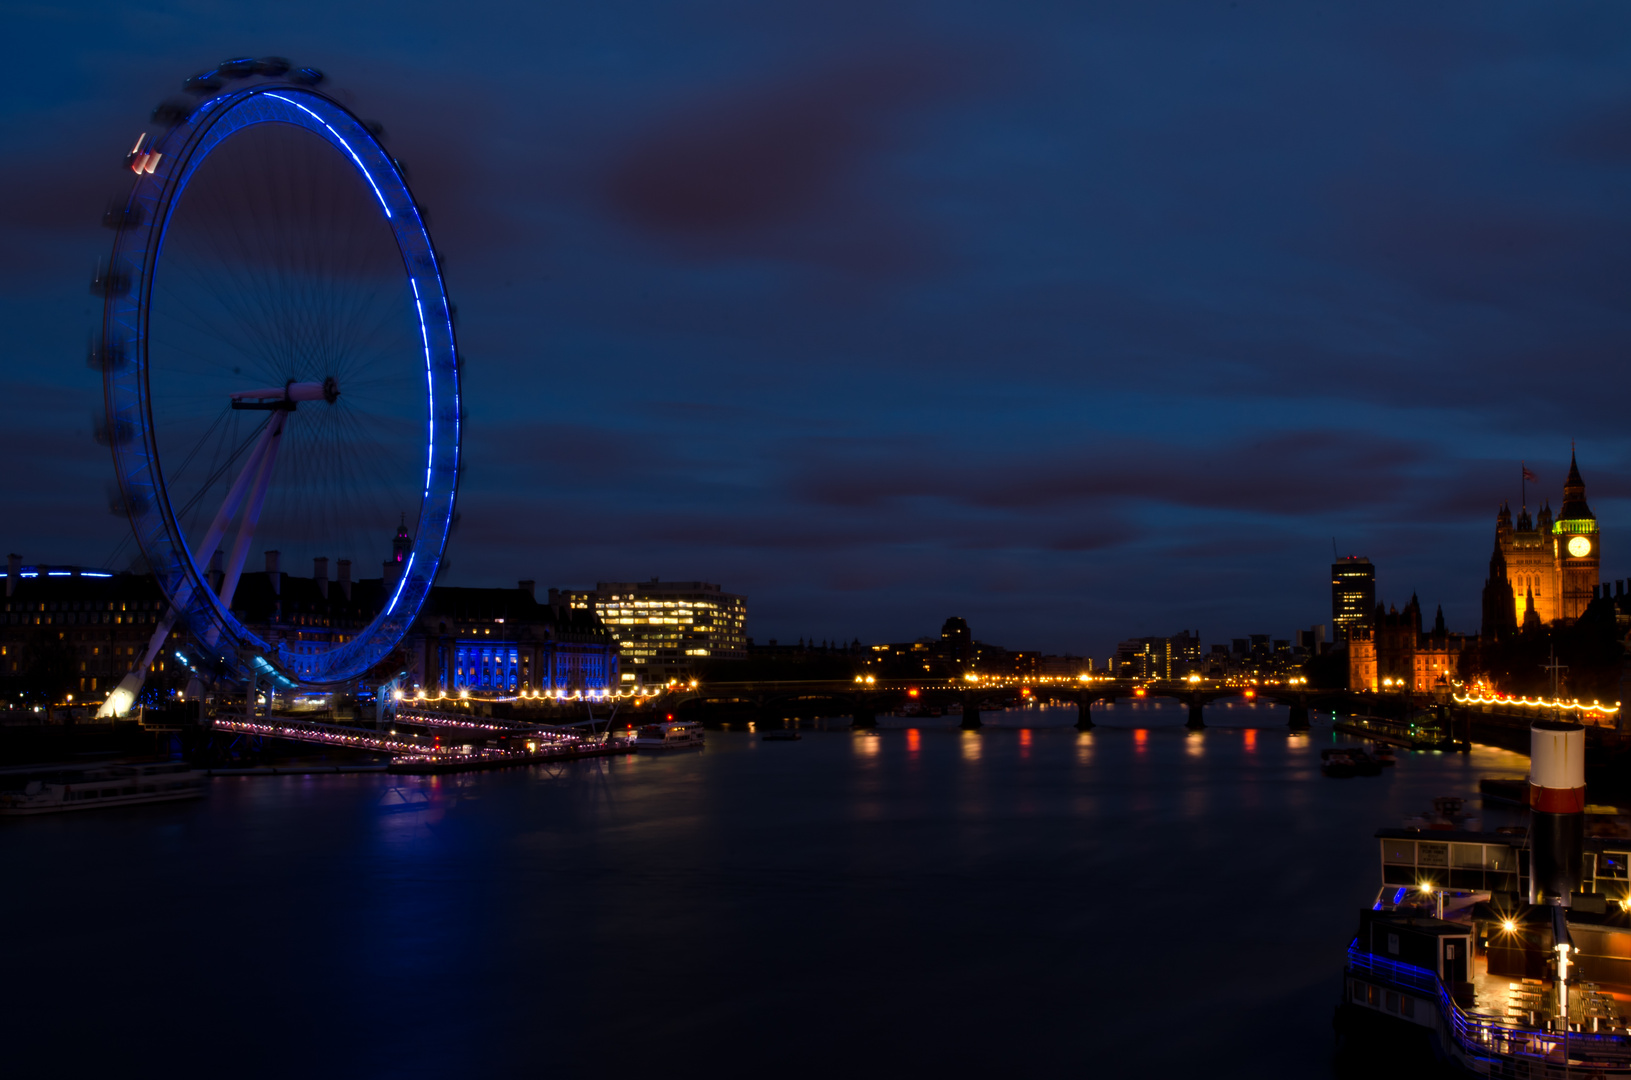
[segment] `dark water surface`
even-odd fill
[[[1475,794],[1479,775],[1523,775],[1526,758],[1480,746],[1468,755],[1407,753],[1380,779],[1326,780],[1317,753],[1335,739],[1327,724],[1294,736],[1275,707],[1215,707],[1202,734],[1184,731],[1182,709],[1121,705],[1091,734],[1071,730],[1074,711],[1059,710],[1042,730],[812,731],[794,744],[714,731],[703,754],[582,761],[564,767],[421,779],[377,775],[216,779],[207,801],[0,822],[3,1073],[79,1075],[555,1075],[1098,1076],[1327,1077],[1343,948],[1380,882],[1373,830],[1425,809],[1437,794]]]

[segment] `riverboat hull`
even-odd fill
[[[20,790],[0,792],[0,817],[28,816],[196,799],[206,794],[207,774],[183,763],[145,763],[128,766],[110,766],[78,771],[30,781]]]
[[[704,746],[704,733],[701,725],[694,722],[678,721],[643,725],[629,743],[637,753],[661,753],[685,750],[701,750]]]
[[[79,802],[55,804],[17,805],[0,804],[0,817],[25,816],[83,810],[103,809],[113,807],[188,800],[202,798],[205,794],[202,788],[194,791],[175,793],[141,794],[125,797],[112,797],[90,802]]]

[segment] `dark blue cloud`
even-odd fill
[[[121,538],[105,507],[106,464],[86,433],[98,391],[79,359],[94,312],[84,281],[108,238],[94,226],[129,142],[181,75],[230,53],[275,51],[328,69],[350,105],[382,121],[428,207],[460,313],[472,434],[451,579],[465,583],[704,576],[750,594],[754,636],[896,638],[930,632],[954,610],[991,641],[1103,655],[1119,636],[1197,626],[1212,640],[1327,621],[1330,541],[1378,561],[1383,595],[1443,603],[1452,625],[1473,628],[1496,503],[1516,496],[1517,459],[1530,461],[1555,507],[1572,439],[1606,533],[1606,575],[1631,573],[1614,538],[1631,531],[1631,447],[1619,428],[1631,315],[1629,15],[1613,5],[1372,5],[1342,10],[1235,3],[1087,7],[793,3],[789,5],[612,3],[565,11],[496,4],[365,6],[290,4],[273,11],[117,4],[13,16],[23,49],[0,75],[0,127],[12,164],[0,177],[0,324],[6,329],[0,419],[10,473],[11,547],[39,556],[100,562]]]

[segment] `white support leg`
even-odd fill
[[[268,428],[258,468],[247,498],[247,504],[232,551],[229,558],[219,594],[223,606],[230,608],[249,550],[264,502],[287,413],[275,413]]]
[[[227,526],[254,484],[257,492],[253,509],[257,521],[267,479],[270,473],[270,457],[274,454],[287,414],[280,413],[274,416],[260,436],[205,535],[198,551],[211,554],[225,535]],[[97,714],[98,719],[127,716],[140,692],[151,667],[180,614],[190,604],[192,593],[191,581],[183,580],[177,600],[160,620],[141,659],[121,681],[100,707]],[[234,590],[243,566],[239,556],[231,581]],[[247,555],[247,542],[240,531],[239,542]],[[227,604],[231,594],[227,591]]]

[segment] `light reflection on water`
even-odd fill
[[[321,1059],[338,1072],[473,1075],[535,1071],[544,1054],[561,1074],[672,1071],[677,1039],[703,1040],[711,1069],[737,1073],[796,1051],[810,1073],[1326,1076],[1342,949],[1378,883],[1373,831],[1425,809],[1437,794],[1475,794],[1479,775],[1523,775],[1524,758],[1480,747],[1468,755],[1406,753],[1381,777],[1331,781],[1318,773],[1318,750],[1339,740],[1324,723],[1294,734],[1274,706],[1210,707],[1205,731],[1186,730],[1187,710],[1141,704],[1094,711],[1095,731],[1074,731],[1075,709],[1033,710],[1056,723],[1020,730],[809,731],[800,742],[765,743],[747,732],[710,732],[704,753],[578,762],[564,767],[442,777],[339,776],[219,780],[207,802],[0,823],[9,881],[50,884],[0,890],[0,925],[32,928],[7,948],[14,970],[29,972],[30,998],[12,1013],[21,1064],[59,1062],[62,1045],[80,1047],[79,1071],[117,1067],[120,1049],[147,1036],[149,1018],[128,1008],[128,985],[78,977],[111,957],[145,974],[144,997],[188,1003],[190,1037],[170,1050],[179,1074],[232,1060],[236,1074],[287,1075]],[[240,1055],[243,1016],[279,1036],[250,1063]],[[344,1023],[314,1023],[314,1000],[342,1008]],[[76,1035],[84,1014],[98,1015],[102,1042]],[[641,1031],[631,1038],[626,1004],[645,1002]]]
[[[982,736],[977,732],[970,731],[961,733],[961,755],[964,761],[971,762],[979,762],[981,755]]]

